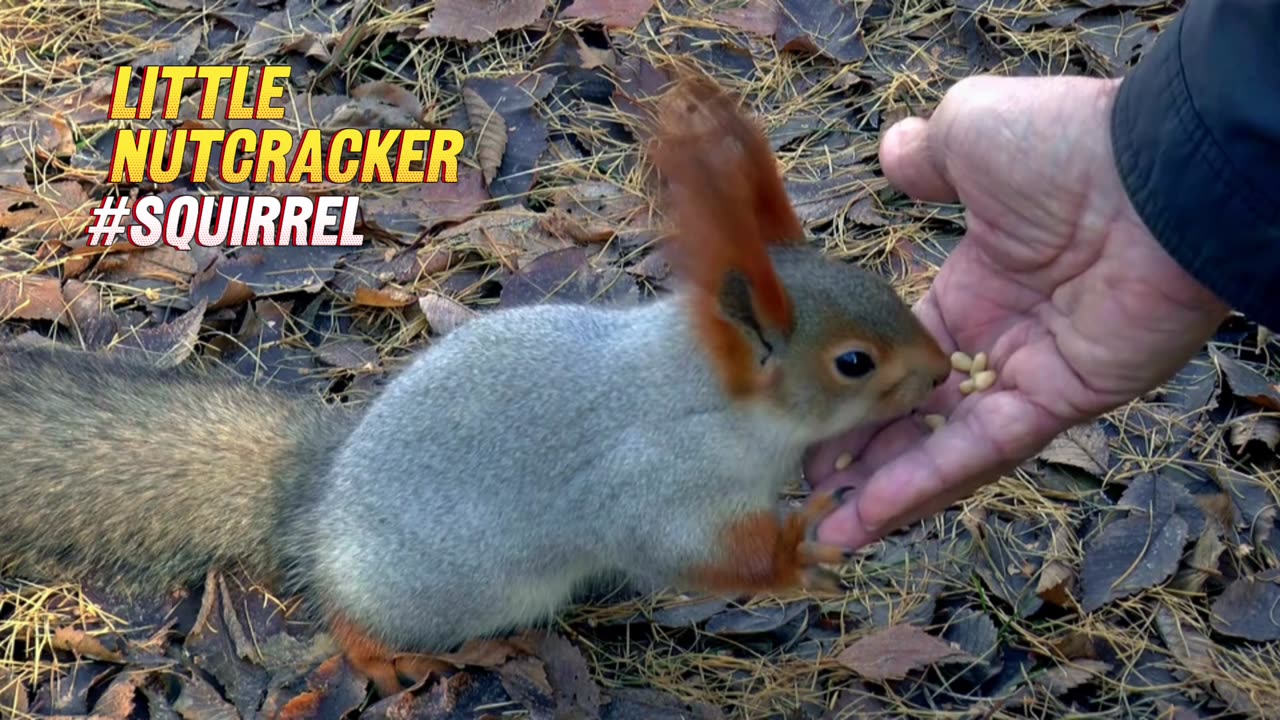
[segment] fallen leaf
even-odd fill
[[[330,247],[311,246],[286,248],[266,247],[241,247],[232,255],[221,255],[215,263],[192,279],[190,297],[193,302],[204,300],[214,309],[237,304],[253,297],[264,297],[300,291],[316,292],[334,277],[336,264],[341,258],[358,250],[354,247]]]
[[[208,304],[202,301],[172,321],[159,326],[132,330],[122,338],[114,352],[141,354],[157,367],[172,368],[184,363],[194,350]]]
[[[454,299],[442,294],[432,292],[419,297],[418,302],[432,332],[439,336],[446,335],[476,316],[477,312]]]
[[[474,252],[508,267],[520,267],[549,252],[573,247],[570,243],[550,235],[540,226],[541,214],[517,208],[505,208],[483,213],[471,219],[437,232],[432,240],[436,251],[455,251],[459,254]]]
[[[500,117],[506,137],[500,166],[487,182],[490,194],[502,204],[518,203],[536,180],[539,160],[549,145],[547,126],[535,110],[535,105],[551,92],[557,81],[555,76],[539,73],[521,73],[498,78],[475,77],[465,80],[462,91],[471,127],[494,125]],[[483,101],[484,107],[480,107],[473,97]]]
[[[324,344],[316,348],[316,356],[323,362],[332,366],[347,369],[356,369],[372,367],[378,365],[379,357],[376,349],[364,341],[353,339],[345,339]]]
[[[429,656],[461,667],[473,667],[488,668],[497,667],[513,657],[534,653],[537,640],[530,632],[505,638],[488,638],[469,641],[455,652]]]
[[[1263,374],[1244,362],[1231,357],[1215,348],[1211,348],[1212,357],[1221,369],[1228,385],[1235,395],[1246,399],[1268,410],[1280,410],[1280,393]]]
[[[1173,585],[1183,591],[1194,593],[1202,592],[1205,584],[1211,578],[1220,577],[1222,573],[1219,568],[1220,558],[1226,547],[1221,538],[1221,531],[1217,523],[1207,523],[1194,546],[1190,557],[1175,579]]]
[[[1250,716],[1270,720],[1280,717],[1280,694],[1271,689],[1257,688],[1243,689],[1232,681],[1232,673],[1223,671],[1219,666],[1212,640],[1194,628],[1181,623],[1168,607],[1160,604],[1155,613],[1156,628],[1169,650],[1193,681],[1214,689],[1222,700],[1232,709]]]
[[[1089,423],[1072,427],[1057,436],[1036,456],[1048,462],[1075,467],[1084,470],[1100,477],[1106,476],[1110,464],[1107,434],[1097,423]]]
[[[30,702],[29,694],[21,677],[15,675],[4,669],[0,669],[0,708],[21,715],[28,713]]]
[[[573,19],[580,19],[598,23],[609,29],[631,29],[638,25],[654,4],[654,0],[573,0],[572,4],[562,12],[562,17]]]
[[[772,605],[750,608],[735,608],[712,616],[704,628],[706,632],[715,635],[742,635],[768,633],[785,625],[803,614],[811,607],[809,602],[796,602],[780,605]]]
[[[114,720],[126,720],[134,715],[135,707],[135,700],[138,689],[137,683],[143,676],[130,673],[124,673],[113,679],[94,705],[94,714],[95,718]]]
[[[508,130],[504,118],[496,112],[475,89],[464,87],[462,91],[463,99],[471,125],[471,129],[476,138],[476,152],[485,184],[491,184],[496,176],[505,154],[508,138]]]
[[[548,5],[548,0],[438,0],[427,24],[419,34],[418,38],[443,37],[471,42],[479,42],[493,39],[499,32],[523,28],[538,20]]]
[[[714,17],[717,21],[745,32],[765,37],[773,36],[778,31],[779,17],[779,0],[748,0],[742,7],[717,12]]]
[[[331,58],[325,38],[336,34],[336,28],[344,27],[351,7],[331,8],[309,3],[287,3],[285,9],[270,14],[255,23],[245,42],[243,56],[247,59],[262,59],[277,53],[298,52],[319,62],[328,62]]]
[[[57,320],[62,316],[65,308],[61,282],[56,278],[38,275],[29,275],[15,278],[0,279],[0,319]]]
[[[397,107],[408,115],[419,120],[423,117],[424,109],[420,100],[417,96],[401,85],[381,80],[377,80],[364,83],[351,89],[350,94],[352,98],[373,100]]]
[[[692,627],[707,620],[727,607],[729,603],[726,599],[713,597],[679,602],[664,606],[654,611],[651,616],[651,622],[656,625],[664,627],[675,628]]]
[[[856,4],[845,0],[782,0],[776,38],[779,48],[785,51],[799,51],[823,54],[841,63],[853,63],[868,57],[863,38],[860,13]]]
[[[224,596],[222,575],[215,570],[207,574],[200,609],[193,628],[183,643],[184,650],[202,670],[210,674],[225,690],[225,695],[236,707],[242,716],[254,714],[267,688],[269,680],[268,674],[263,667],[242,657],[237,645],[243,645],[243,627],[237,627],[238,621],[233,611],[229,613]],[[181,698],[173,705],[178,712],[184,712],[179,706]],[[193,696],[193,701],[201,700]]]
[[[29,240],[56,240],[73,247],[83,246],[87,241],[86,228],[90,220],[91,204],[82,186],[74,180],[50,183],[41,187],[40,191],[17,189],[0,189],[0,227],[22,232]]]
[[[1098,55],[1105,73],[1111,76],[1118,76],[1129,70],[1152,44],[1159,33],[1154,21],[1140,20],[1134,12],[1128,11],[1118,14],[1091,13],[1082,16],[1073,23],[1073,28],[1078,31],[1077,37]]]
[[[62,117],[59,112],[51,116],[41,118],[34,122],[39,123],[39,131],[36,141],[36,150],[43,157],[69,157],[74,154],[76,149],[75,138],[70,126]]]
[[[1230,445],[1238,452],[1242,452],[1250,442],[1258,442],[1271,450],[1275,450],[1280,439],[1280,420],[1273,416],[1258,414],[1251,414],[1233,421],[1228,425]]]
[[[422,183],[396,187],[393,194],[362,198],[361,207],[366,223],[391,233],[404,234],[406,242],[415,238],[422,232],[431,230],[441,225],[465,220],[476,214],[490,199],[482,172],[468,167],[460,167],[456,183]]]
[[[643,199],[624,191],[613,183],[592,181],[556,190],[552,199],[552,205],[543,215],[542,226],[551,234],[585,244],[604,242],[615,236],[620,229],[638,219],[644,212],[647,206]]]
[[[197,674],[176,674],[177,680],[180,690],[172,705],[173,710],[182,716],[193,720],[207,718],[228,719],[241,717],[235,707],[221,696],[214,687]]]
[[[555,704],[555,717],[598,717],[601,700],[600,690],[594,680],[589,667],[581,652],[559,633],[547,633],[537,644],[536,653],[544,661]]]
[[[503,686],[515,701],[539,715],[550,716],[554,709],[553,690],[547,676],[545,663],[540,659],[532,656],[515,658],[499,666],[498,670]]]
[[[1086,547],[1081,572],[1081,607],[1084,612],[1091,613],[1111,601],[1157,585],[1172,576],[1179,563],[1188,532],[1187,521],[1170,512],[1152,516],[1135,514],[1115,520],[1104,527]]]
[[[1044,602],[1037,593],[1035,579],[1044,561],[1042,549],[1047,544],[1049,532],[1047,527],[1024,520],[1009,522],[996,518],[989,521],[973,546],[972,553],[974,568],[989,589],[1013,608],[1019,617],[1028,617],[1038,611]]]
[[[1072,596],[1077,576],[1070,548],[1076,534],[1067,526],[1060,525],[1053,528],[1049,550],[1046,554],[1044,565],[1041,569],[1036,589],[1038,595],[1044,600],[1060,607],[1068,607],[1074,604]]]
[[[1056,666],[1035,677],[1033,681],[1035,685],[1051,695],[1060,695],[1092,681],[1101,676],[1105,677],[1113,667],[1110,663],[1096,660],[1077,660]]]
[[[378,289],[363,286],[357,288],[354,293],[353,300],[356,305],[373,307],[392,308],[404,307],[412,304],[417,299],[413,294],[401,289],[389,286]]]
[[[868,680],[878,681],[904,679],[910,671],[945,662],[970,662],[975,659],[965,652],[915,626],[909,625],[893,625],[858,640],[846,647],[837,658],[838,662]]]
[[[1001,649],[999,643],[999,633],[994,623],[986,613],[975,609],[967,609],[959,612],[952,618],[943,634],[943,639],[975,658],[974,667],[966,669],[963,674],[973,683],[981,683],[998,673],[1002,665],[1000,661]]]
[[[69,626],[62,626],[55,630],[49,644],[55,649],[73,653],[77,656],[115,663],[123,663],[125,659],[119,650],[108,649],[98,637],[89,634],[81,628]]]
[[[1222,634],[1258,642],[1268,642],[1280,639],[1280,584],[1274,579],[1260,579],[1253,577],[1238,579],[1232,582],[1214,602],[1211,609],[1211,623],[1214,630]]]
[[[651,689],[619,687],[607,690],[606,704],[601,709],[600,720],[726,720],[723,712],[715,706],[701,701],[683,702],[673,696]]]
[[[594,269],[586,248],[574,246],[543,254],[517,270],[504,282],[500,298],[503,306],[529,305],[551,300],[590,303],[627,299],[628,293],[635,299],[636,285],[617,268]]]

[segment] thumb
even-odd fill
[[[942,170],[939,148],[930,146],[929,120],[919,117],[909,117],[890,127],[881,141],[880,160],[884,173],[889,182],[912,197],[927,202],[954,202],[957,198],[956,190],[946,178]]]

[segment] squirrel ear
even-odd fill
[[[691,73],[685,75],[659,100],[656,126],[649,148],[650,159],[665,182],[664,206],[673,224],[664,250],[674,269],[689,283],[698,299],[692,309],[707,346],[734,388],[752,387],[760,367],[739,331],[726,322],[726,314],[737,321],[787,337],[793,328],[792,303],[769,258],[769,247],[796,243],[803,240],[804,230],[786,194],[776,160],[762,131],[740,111],[737,104],[711,80]],[[746,282],[728,285],[732,272]]]

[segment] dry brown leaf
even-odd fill
[[[532,655],[538,639],[529,633],[525,633],[506,638],[468,640],[458,651],[451,653],[430,655],[431,658],[441,660],[460,667],[495,668],[514,657]]]
[[[124,662],[124,656],[117,651],[108,649],[99,639],[86,633],[83,629],[69,626],[56,628],[49,644],[55,649],[71,652],[78,656],[116,663]]]
[[[823,54],[840,63],[852,63],[865,58],[868,54],[863,39],[859,6],[851,2],[833,2],[829,0],[781,0],[782,9],[775,38],[779,47],[784,50]]]
[[[1237,419],[1229,424],[1229,440],[1232,447],[1238,452],[1242,451],[1248,443],[1256,441],[1261,443],[1272,450],[1276,450],[1277,444],[1280,440],[1280,421],[1275,416],[1259,414],[1253,414]]]
[[[1110,671],[1112,667],[1110,663],[1096,660],[1078,660],[1056,666],[1036,677],[1033,682],[1038,687],[1052,695],[1059,695],[1085,684]]]
[[[717,21],[751,34],[767,37],[774,35],[777,31],[779,20],[779,7],[778,0],[747,0],[746,4],[741,7],[719,12],[714,16]]]
[[[1205,526],[1192,551],[1191,556],[1175,578],[1172,584],[1176,588],[1189,592],[1201,592],[1206,582],[1212,577],[1220,577],[1219,560],[1226,547],[1221,538],[1221,530],[1217,522],[1209,521]]]
[[[413,294],[401,289],[389,286],[378,289],[363,286],[355,289],[353,300],[356,305],[375,307],[392,308],[404,307],[413,303],[417,299]]]
[[[0,189],[0,228],[7,228],[38,240],[58,240],[69,246],[83,246],[88,238],[85,232],[89,219],[89,201],[82,186],[73,180],[44,185],[39,192],[19,189]]]
[[[1171,577],[1179,564],[1189,528],[1186,520],[1179,515],[1166,513],[1150,516],[1139,513],[1110,522],[1096,535],[1086,548],[1081,570],[1081,605],[1083,610],[1090,613],[1115,599],[1129,596],[1156,585]]]
[[[545,232],[539,223],[540,215],[521,208],[511,208],[482,213],[471,219],[438,232],[434,238],[438,246],[461,251],[473,251],[507,266],[520,266],[544,254],[573,246],[568,243]]]
[[[0,669],[0,709],[15,712],[19,714],[24,714],[28,712],[30,701],[29,695],[21,677],[13,674],[4,669]]]
[[[102,694],[94,706],[94,717],[98,720],[126,720],[132,716],[135,710],[135,698],[138,690],[137,683],[143,676],[129,673],[125,673],[117,676]]]
[[[0,319],[55,320],[60,318],[65,308],[62,292],[61,282],[56,278],[46,276],[32,275],[0,280]]]
[[[574,0],[572,5],[562,13],[562,17],[570,19],[581,19],[599,23],[608,29],[634,29],[654,5],[654,0]]]
[[[1225,635],[1242,638],[1256,642],[1268,642],[1280,640],[1280,617],[1277,613],[1280,608],[1280,584],[1271,579],[1259,579],[1255,577],[1235,579],[1213,603],[1211,622],[1214,630]]]
[[[362,341],[354,339],[346,339],[324,344],[316,348],[315,355],[323,362],[332,366],[347,369],[358,369],[376,366],[379,359],[376,349]]]
[[[526,27],[539,19],[548,4],[548,0],[438,0],[427,24],[419,34],[420,38],[443,37],[472,42],[478,42],[492,39],[498,32]]]
[[[1238,712],[1268,720],[1280,718],[1280,694],[1273,690],[1263,690],[1255,694],[1238,686],[1225,678],[1231,677],[1218,667],[1213,640],[1194,628],[1182,625],[1168,607],[1161,605],[1156,610],[1155,618],[1157,630],[1171,653],[1192,681],[1212,687],[1228,706]]]
[[[1261,407],[1270,410],[1280,410],[1280,392],[1257,370],[1249,364],[1225,354],[1215,348],[1211,348],[1211,354],[1223,373],[1232,393],[1239,397],[1247,399]]]
[[[1046,448],[1039,453],[1038,457],[1048,462],[1075,467],[1101,477],[1106,475],[1109,463],[1109,448],[1106,434],[1095,422],[1073,427],[1054,438]]]
[[[350,94],[351,98],[376,100],[400,109],[417,120],[422,120],[424,109],[418,97],[402,86],[385,81],[375,80],[363,84],[351,89]]]
[[[418,299],[419,305],[427,320],[432,332],[441,336],[446,335],[476,316],[477,312],[454,299],[442,294],[431,292]]]
[[[866,679],[877,681],[905,678],[908,672],[938,663],[951,661],[970,662],[974,660],[971,656],[917,627],[911,625],[901,624],[882,629],[851,644],[840,653],[837,659],[840,663]]]
[[[1051,543],[1038,579],[1037,592],[1044,600],[1060,607],[1069,607],[1074,604],[1072,593],[1076,578],[1076,572],[1071,554],[1071,546],[1075,533],[1067,526],[1060,525],[1053,528]]]
[[[477,159],[481,168],[485,185],[490,184],[496,176],[506,150],[508,135],[505,119],[492,108],[474,89],[464,87],[462,91],[463,98],[472,130],[476,137]]]
[[[129,332],[116,347],[116,352],[144,354],[148,360],[158,367],[170,368],[183,364],[194,350],[208,304],[202,300],[193,307],[172,321],[155,327],[146,327]]]
[[[40,131],[37,138],[36,151],[45,157],[52,156],[69,157],[75,153],[76,147],[74,135],[70,126],[63,118],[61,113],[56,113],[51,116],[35,121],[40,123]]]

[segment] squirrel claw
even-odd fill
[[[803,588],[807,591],[821,593],[844,593],[849,589],[847,584],[840,576],[833,572],[821,568],[813,567],[804,572],[801,579]]]

